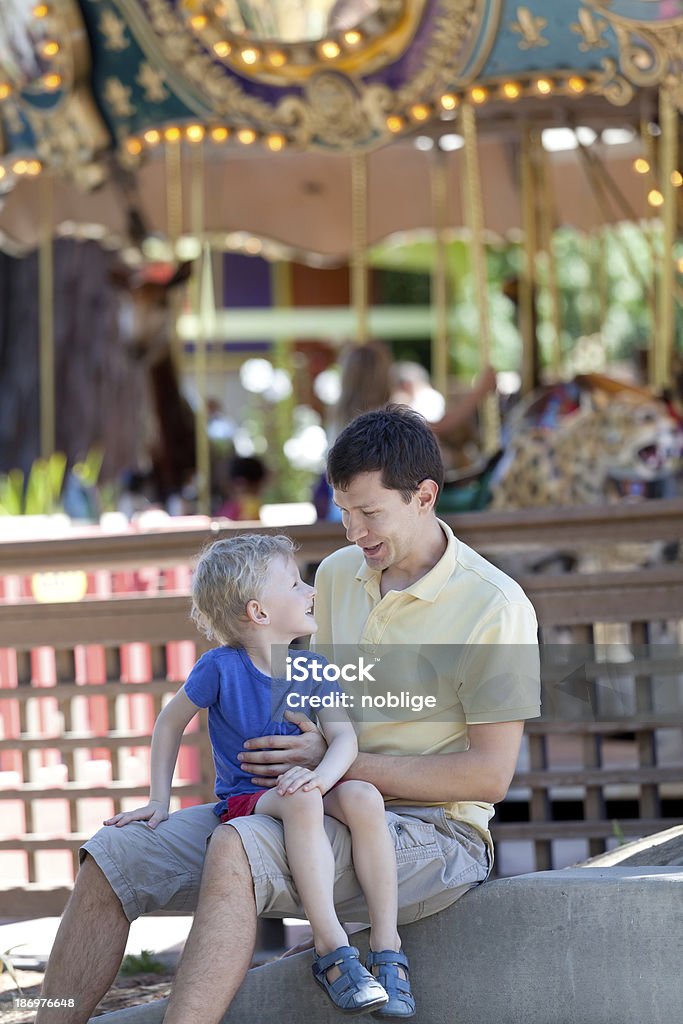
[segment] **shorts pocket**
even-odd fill
[[[390,821],[389,825],[392,835],[396,854],[397,864],[407,863],[424,860],[430,860],[439,856],[439,849],[436,836],[436,830],[433,824],[404,816],[399,820]]]

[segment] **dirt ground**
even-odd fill
[[[96,1009],[95,1016],[126,1007],[143,1003],[166,997],[170,990],[173,972],[142,974],[131,977],[119,976],[109,992]],[[13,996],[19,994],[15,985],[7,973],[3,972],[0,976],[0,1019],[3,1024],[29,1024],[34,1020],[35,1010],[13,1009]],[[43,976],[42,972],[22,970],[16,971],[23,997],[39,997]]]

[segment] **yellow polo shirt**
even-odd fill
[[[314,646],[336,662],[348,661],[352,651],[359,651],[368,662],[384,662],[384,683],[390,677],[393,692],[424,690],[436,696],[436,708],[390,716],[348,708],[358,733],[359,749],[363,752],[396,755],[460,753],[468,748],[467,725],[522,720],[540,715],[540,682],[536,617],[533,607],[518,584],[454,536],[447,524],[438,521],[447,538],[447,549],[435,566],[407,589],[380,594],[381,572],[368,567],[360,548],[354,545],[339,549],[321,563],[316,578],[315,614],[319,627]],[[488,825],[495,808],[488,802],[462,801],[443,805],[448,816],[471,824],[492,846]],[[394,683],[398,672],[402,682]]]

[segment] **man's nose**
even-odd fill
[[[346,532],[347,538],[350,542],[355,543],[367,533],[367,529],[361,520],[350,517],[346,527]]]

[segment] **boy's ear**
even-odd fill
[[[269,615],[263,606],[256,599],[252,599],[247,603],[245,611],[248,619],[256,625],[270,625],[270,620]]]

